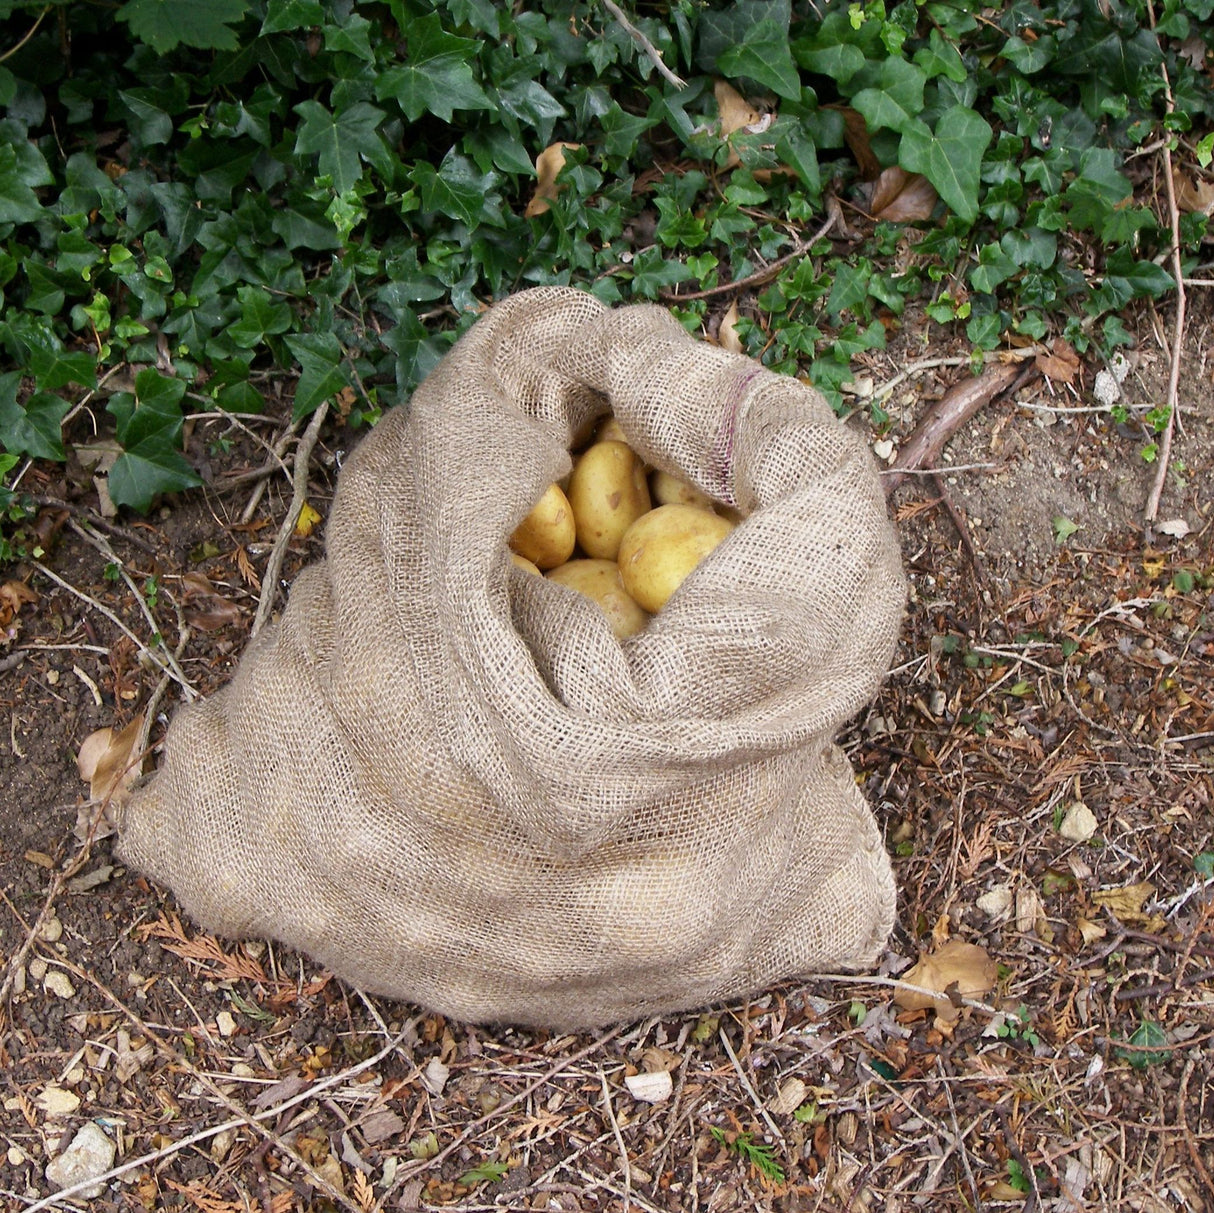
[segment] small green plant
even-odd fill
[[[464,1187],[473,1188],[485,1183],[497,1182],[503,1179],[508,1172],[508,1164],[498,1161],[487,1160],[481,1162],[462,1174],[457,1182]]]
[[[1022,1040],[1035,1048],[1040,1042],[1040,1038],[1033,1028],[1028,1010],[1024,1004],[1020,1004],[1013,1012],[1005,1014],[997,1029],[998,1038],[1005,1039]]]
[[[1080,529],[1079,525],[1064,516],[1058,515],[1051,520],[1055,543],[1059,545],[1063,544]]]
[[[714,1126],[709,1128],[713,1138],[752,1167],[766,1180],[778,1185],[785,1182],[785,1172],[775,1157],[772,1146],[755,1141],[750,1133],[739,1133],[731,1137],[723,1130]]]
[[[1214,878],[1214,852],[1200,852],[1194,858],[1193,863],[1196,874],[1201,878],[1206,880]]]

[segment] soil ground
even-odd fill
[[[1042,380],[976,416],[948,445],[942,478],[917,477],[891,497],[913,590],[897,663],[876,701],[842,736],[896,860],[899,924],[875,976],[790,983],[753,1000],[581,1037],[476,1027],[361,995],[280,946],[211,939],[180,918],[171,896],[116,860],[75,766],[80,743],[96,728],[124,725],[146,706],[159,678],[101,605],[147,644],[152,628],[126,585],[105,575],[110,559],[80,533],[98,501],[83,470],[34,467],[22,487],[70,508],[48,514],[47,569],[9,569],[39,595],[13,614],[0,660],[0,951],[7,997],[0,1006],[0,1190],[5,1207],[37,1210],[55,1189],[45,1169],[88,1121],[102,1126],[126,1171],[59,1207],[110,1210],[468,1209],[651,1210],[1214,1210],[1214,888],[1207,863],[1214,844],[1214,343],[1209,297],[1192,301],[1182,383],[1183,418],[1160,518],[1188,523],[1183,537],[1141,524],[1154,467],[1141,459],[1142,430],[1090,411],[1092,366],[1069,387]],[[157,577],[152,614],[171,648],[189,623],[181,668],[203,694],[223,686],[239,659],[257,603],[257,580],[291,492],[277,474],[248,526],[238,520],[252,487],[230,476],[261,465],[265,451],[248,433],[206,420],[195,425],[188,451],[211,485],[103,535],[143,589]],[[998,964],[996,987],[955,1016],[899,1006],[890,980],[949,939],[981,946]],[[888,404],[895,443],[965,369],[938,365],[904,380]],[[1145,320],[1126,401],[1159,403],[1168,366]],[[309,499],[324,516],[348,433],[326,430],[314,458]],[[865,368],[878,385],[927,354],[921,337],[896,344]],[[669,1070],[672,1094],[653,1105],[632,1097],[626,1076]],[[285,579],[323,551],[320,533],[292,541]]]

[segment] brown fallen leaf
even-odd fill
[[[743,344],[736,330],[736,326],[739,318],[737,303],[733,301],[723,317],[718,332],[718,343],[720,347],[729,351],[740,354],[744,352]]]
[[[1156,892],[1156,888],[1149,880],[1117,888],[1097,890],[1092,895],[1093,903],[1106,907],[1120,921],[1128,924],[1145,921],[1147,917],[1143,912],[1143,905]]]
[[[244,617],[240,608],[217,590],[206,575],[200,572],[190,572],[182,576],[184,611],[187,622],[203,631],[218,631],[225,627],[240,624]]]
[[[894,996],[894,1002],[908,1010],[934,1009],[938,1015],[948,1019],[955,1018],[960,1011],[949,995],[954,994],[963,998],[979,998],[994,987],[997,975],[997,965],[985,949],[953,938],[932,954],[921,957],[918,963],[900,975],[900,980],[910,985],[937,992],[935,996],[899,987]]]
[[[78,768],[81,778],[90,782],[90,797],[95,801],[120,799],[139,776],[142,768],[142,755],[136,752],[143,724],[143,715],[135,716],[118,734],[110,726],[97,730],[88,736],[81,745],[78,757]]]
[[[1055,338],[1048,353],[1038,354],[1035,360],[1036,365],[1041,372],[1053,381],[1068,384],[1073,381],[1080,368],[1080,359],[1072,347],[1063,338]]]
[[[724,80],[717,80],[714,84],[714,95],[717,102],[720,121],[720,135],[725,138],[737,131],[757,124],[761,118],[761,112],[755,108],[736,90]]]
[[[0,627],[7,627],[20,612],[23,605],[36,604],[39,600],[39,595],[21,580],[9,580],[0,585]]]
[[[545,148],[538,156],[536,162],[537,185],[534,192],[524,211],[524,216],[530,218],[546,213],[550,208],[550,201],[556,197],[559,190],[557,179],[565,161],[565,151],[580,148],[581,144],[568,142],[556,142]]]
[[[1195,181],[1177,168],[1173,173],[1177,207],[1181,212],[1214,215],[1214,183],[1204,180]]]
[[[879,176],[865,188],[868,214],[874,219],[895,222],[910,222],[930,219],[938,199],[938,193],[923,175],[907,171],[896,165],[883,169]]]
[[[874,181],[881,175],[881,165],[876,155],[872,150],[867,125],[862,115],[855,108],[833,105],[824,108],[832,108],[840,111],[844,120],[844,138],[860,170],[860,176],[862,181]]]

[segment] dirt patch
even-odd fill
[[[877,699],[842,738],[897,857],[900,924],[875,981],[821,980],[782,987],[754,1001],[581,1038],[470,1027],[362,996],[275,945],[212,940],[179,921],[171,898],[114,862],[108,838],[83,849],[74,831],[84,790],[74,765],[80,741],[98,726],[127,723],[161,681],[109,617],[38,572],[13,646],[24,659],[0,675],[8,727],[0,729],[0,935],[11,991],[0,1013],[5,1199],[24,1209],[53,1191],[44,1169],[90,1120],[102,1126],[129,1169],[74,1206],[105,1210],[494,1209],[782,1210],[892,1208],[1209,1209],[1214,1136],[1208,1086],[1214,1035],[1214,898],[1201,858],[1214,850],[1214,548],[1211,544],[1214,421],[1205,314],[1191,325],[1185,363],[1186,428],[1172,453],[1185,463],[1160,515],[1188,521],[1189,536],[1144,535],[1140,516],[1153,471],[1138,455],[1144,436],[1096,414],[1049,414],[1025,405],[1087,403],[1040,384],[1018,402],[985,411],[951,443],[944,487],[974,547],[971,555],[930,479],[900,489],[895,500],[913,592],[896,668]],[[170,650],[189,623],[180,668],[202,694],[224,684],[244,646],[268,546],[290,490],[277,475],[250,528],[239,521],[250,487],[190,495],[106,538],[126,564]],[[953,1021],[894,1004],[889,983],[919,954],[955,937],[984,947],[1000,966],[997,987]],[[47,565],[148,642],[152,628],[127,587],[106,574],[108,558],[65,524]],[[265,453],[245,435],[201,426],[191,440],[215,481],[260,465]],[[182,578],[201,572],[237,618],[208,632]],[[911,380],[898,438],[959,371]],[[351,437],[334,433],[318,453],[310,498],[325,514],[337,452]],[[71,502],[78,524],[94,502],[70,473],[45,475],[34,491]],[[1167,366],[1143,346],[1133,398],[1158,402]],[[656,1104],[637,1099],[625,1080],[655,1070],[670,1073],[670,1095]],[[320,535],[293,541],[286,578],[320,551]],[[907,354],[895,349],[873,372],[889,378]],[[1055,517],[1079,528],[1059,544]]]

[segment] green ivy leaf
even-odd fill
[[[412,171],[413,180],[420,190],[423,210],[444,214],[473,227],[479,224],[505,226],[495,188],[501,178],[495,172],[479,173],[472,161],[453,151],[449,152],[437,169],[427,162],[419,162]]]
[[[978,263],[970,272],[970,283],[975,290],[985,293],[993,293],[998,285],[1014,275],[1019,269],[1018,263],[997,244],[985,244],[979,251]]]
[[[745,32],[741,42],[726,49],[717,59],[717,67],[723,75],[735,79],[741,77],[751,79],[782,97],[795,101],[800,99],[800,78],[790,50],[787,27],[783,28],[773,19],[762,19],[749,27]]]
[[[54,345],[30,344],[28,370],[33,375],[39,389],[53,391],[74,383],[90,389],[97,387],[96,357],[83,351],[65,353],[55,341]]]
[[[916,65],[920,67],[928,78],[941,76],[958,83],[966,81],[968,74],[960,53],[955,46],[945,40],[938,29],[931,28],[928,44],[916,51],[913,58]]]
[[[889,58],[882,62],[876,72],[873,84],[857,92],[851,99],[852,104],[864,117],[871,132],[886,129],[902,132],[915,123],[919,123],[919,116],[923,110],[925,75],[920,68],[900,58]],[[977,156],[980,163],[985,144]],[[978,168],[975,164],[975,181]],[[937,189],[944,197],[943,190]]]
[[[287,332],[291,327],[293,316],[291,309],[286,303],[276,300],[263,288],[255,286],[241,286],[236,292],[241,305],[241,318],[227,328],[227,334],[237,346],[250,349],[260,344],[266,335],[275,335]]]
[[[156,496],[163,493],[180,491],[199,486],[202,481],[174,445],[165,438],[154,436],[120,455],[109,472],[108,485],[110,497],[116,505],[130,507],[145,515]]]
[[[1116,155],[1110,148],[1090,147],[1084,150],[1080,157],[1078,176],[1067,188],[1063,196],[1067,205],[1070,222],[1075,227],[1098,231],[1116,207],[1132,194],[1132,185],[1118,169]]]
[[[127,23],[133,35],[158,53],[164,54],[180,45],[194,48],[232,50],[237,46],[236,32],[230,26],[244,17],[250,0],[127,0],[116,13],[117,20]]]
[[[162,376],[156,370],[149,368],[137,373],[134,393],[115,393],[106,408],[116,419],[116,435],[124,450],[109,473],[109,493],[115,504],[129,506],[145,514],[158,494],[186,489],[203,483],[180,452],[183,421],[181,403],[187,387],[183,381]]]
[[[334,113],[313,99],[296,104],[294,111],[304,120],[296,135],[295,152],[318,154],[320,174],[331,177],[334,189],[339,193],[347,192],[361,177],[361,159],[374,160],[383,151],[383,144],[378,132],[379,125],[386,116],[385,112],[365,102],[357,102]]]
[[[378,100],[394,99],[411,123],[427,111],[450,123],[455,109],[494,109],[493,103],[474,78],[471,65],[480,49],[478,41],[446,33],[437,15],[429,14],[410,22],[407,35],[406,62],[401,66],[389,68],[379,75],[376,82],[376,96]]]
[[[21,405],[16,399],[22,376],[20,372],[11,372],[0,377],[0,443],[11,453],[60,461],[66,458],[61,429],[62,420],[72,406],[64,399],[48,392],[41,392],[31,396]]]
[[[298,421],[311,415],[324,402],[349,384],[348,372],[343,364],[343,353],[337,337],[331,333],[310,333],[286,336],[285,341],[301,367],[301,375],[296,386],[292,412],[293,420]]]
[[[1148,296],[1157,299],[1174,290],[1176,285],[1172,275],[1161,266],[1146,260],[1136,260],[1128,247],[1123,246],[1113,250],[1106,260],[1106,280],[1113,279],[1126,284],[1134,297]]]
[[[42,205],[33,189],[52,183],[54,179],[41,153],[20,133],[15,130],[19,123],[0,123],[0,223],[22,223],[35,221],[42,214]],[[4,142],[17,137],[21,142]]]
[[[982,157],[992,138],[992,131],[988,123],[973,110],[955,105],[940,116],[934,134],[921,121],[915,121],[903,133],[899,151],[899,164],[908,171],[921,173],[929,180],[945,203],[966,223],[972,223],[978,214],[978,192]]]
[[[1144,1069],[1168,1061],[1171,1053],[1157,1047],[1169,1044],[1167,1033],[1159,1024],[1150,1020],[1144,1020],[1126,1043],[1136,1047],[1129,1049],[1118,1048],[1114,1050],[1115,1054],[1136,1069]]]

